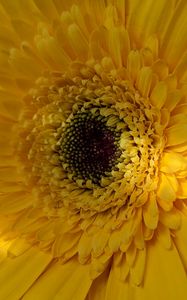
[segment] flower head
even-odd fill
[[[81,300],[122,299],[184,299],[186,294],[187,244],[185,232],[187,228],[187,134],[186,43],[187,24],[186,20],[187,6],[186,1],[126,1],[98,0],[82,1],[34,0],[22,1],[0,0],[0,15],[4,25],[0,29],[0,136],[2,146],[0,150],[0,199],[2,260],[0,299],[39,299],[77,299]],[[18,272],[14,278],[13,272]]]

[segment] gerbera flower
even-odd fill
[[[65,1],[60,0],[0,0],[0,137],[1,141],[0,154],[0,232],[1,236],[0,261],[0,300],[59,300],[113,300],[186,299],[187,291],[187,147],[187,19],[187,1],[145,0],[144,1],[106,0]]]

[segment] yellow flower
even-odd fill
[[[0,162],[0,300],[7,300],[114,300],[158,300],[185,300],[187,293],[187,110],[187,2],[183,0],[143,0],[67,0],[0,0]]]

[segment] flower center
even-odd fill
[[[107,119],[99,114],[94,115],[88,111],[84,112],[80,111],[72,115],[65,127],[61,145],[60,155],[64,169],[69,173],[73,175],[74,179],[91,180],[95,184],[99,184],[102,177],[107,175],[107,173],[111,171],[121,153],[117,146],[120,134],[113,128],[106,125]]]
[[[22,162],[27,186],[30,185],[39,204],[43,201],[44,205],[48,210],[49,215],[63,214],[63,206],[72,211],[80,209],[86,211],[105,211],[114,207],[118,208],[139,205],[139,196],[156,190],[158,182],[158,168],[159,160],[164,144],[162,136],[163,127],[159,125],[161,117],[160,112],[151,106],[149,100],[142,97],[127,82],[108,77],[108,81],[97,80],[90,78],[83,80],[76,76],[72,81],[67,76],[62,77],[58,74],[54,74],[54,77],[42,78],[36,83],[36,88],[31,90],[26,99],[27,106],[22,118],[22,127],[18,130],[20,142],[18,149],[18,156]]]

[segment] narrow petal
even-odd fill
[[[167,65],[164,60],[157,60],[153,65],[152,67],[154,72],[158,75],[160,80],[164,80],[168,75],[169,73],[169,69]]]
[[[20,112],[23,107],[23,103],[20,99],[20,95],[15,94],[6,90],[2,90],[1,88],[0,93],[0,106],[1,116],[5,118],[7,118],[13,121],[17,121],[20,115]]]
[[[181,171],[187,168],[187,160],[181,154],[173,152],[167,152],[163,154],[161,162],[161,171],[163,172],[170,173],[174,173],[180,171]]]
[[[16,74],[21,75],[25,75],[23,76],[28,77],[31,79],[38,77],[41,71],[41,67],[38,62],[31,57],[26,55],[26,54],[19,50],[15,48],[10,49],[10,53],[9,62]]]
[[[168,299],[172,300],[181,299],[185,299],[187,291],[187,283],[186,274],[180,257],[175,247],[170,250],[165,249],[159,242],[151,242],[147,248],[147,257],[145,274],[143,287],[137,288],[136,291],[136,299],[140,299],[147,300],[151,299],[154,300],[163,300]]]
[[[92,284],[88,294],[86,300],[94,300],[105,299],[106,291],[106,287],[108,279],[109,272],[108,268],[106,271],[102,273],[99,277],[94,280]]]
[[[127,250],[126,253],[126,258],[127,264],[131,267],[132,267],[136,258],[136,253],[137,255],[136,248],[133,244],[133,242]]]
[[[159,217],[160,222],[167,227],[171,229],[175,229],[176,230],[180,227],[181,223],[181,219],[180,212],[175,208],[174,208],[169,212],[165,212],[162,210],[160,210]]]
[[[1,262],[0,271],[0,283],[1,287],[0,292],[0,299],[5,300],[9,299],[12,300],[19,300],[37,279],[50,263],[52,259],[50,255],[42,252],[35,248],[31,248],[23,254],[14,258],[7,258]]]
[[[92,248],[92,241],[93,237],[88,235],[86,232],[84,233],[83,233],[79,242],[78,247],[79,259],[82,263],[83,262],[88,259],[88,258],[90,255]]]
[[[128,53],[130,49],[130,43],[128,34],[126,30],[122,27],[116,27],[108,31],[108,45],[110,54],[113,59],[115,64],[117,68],[128,65],[127,64],[127,59]]]
[[[38,1],[34,1],[37,7],[38,7],[42,14],[44,14],[47,18],[52,20],[57,18],[58,16],[58,12],[57,14],[56,8],[52,0],[44,1],[46,0],[36,0]]]
[[[84,35],[76,24],[71,24],[68,29],[68,33],[70,41],[71,44],[73,49],[76,49],[76,52],[81,59],[84,60],[88,57],[88,43]]]
[[[185,52],[182,56],[177,64],[176,68],[174,70],[174,74],[176,74],[176,75],[179,80],[179,82],[184,83],[186,82],[187,70],[186,71],[187,57],[187,52]]]
[[[187,142],[187,134],[186,136],[187,128],[187,124],[185,123],[183,124],[178,124],[174,125],[167,129],[165,133],[166,133],[167,141],[167,146],[173,146],[181,144]]]
[[[0,195],[0,212],[3,214],[9,214],[17,212],[31,206],[32,204],[32,200],[33,200],[32,196],[24,191],[20,191],[18,192],[8,193],[4,195]]]
[[[143,249],[138,251],[137,250],[137,254],[134,265],[131,267],[130,272],[130,277],[131,275],[130,281],[131,281],[133,285],[138,286],[142,283],[144,275],[146,263],[146,248]]]
[[[147,97],[148,97],[150,91],[152,80],[152,69],[149,67],[143,67],[140,71],[138,76],[137,83],[136,85],[142,96]]]
[[[150,99],[151,103],[159,109],[162,108],[166,100],[167,94],[167,88],[166,84],[162,81],[161,81],[157,83],[152,92],[150,96]]]
[[[175,200],[176,198],[176,194],[173,187],[172,186],[167,177],[167,176],[161,173],[159,185],[157,193],[158,197],[164,201],[169,202],[171,202]]]
[[[18,170],[17,167],[13,165],[14,166],[10,166],[0,167],[0,181],[7,182],[18,182],[18,184],[21,180],[22,179],[19,173],[18,174]]]
[[[96,235],[95,234],[92,242],[93,244],[92,243],[93,250],[93,254],[94,256],[98,256],[98,255],[102,254],[108,241],[110,234],[109,232],[106,232],[102,229],[101,231],[100,229]]]
[[[187,184],[186,179],[181,179],[183,180],[179,180],[179,189],[177,195],[178,198],[181,199],[186,199],[187,197]]]
[[[127,63],[127,68],[131,78],[133,82],[136,81],[138,73],[140,69],[141,65],[141,60],[139,52],[134,50],[131,50],[128,56]]]
[[[172,111],[176,106],[179,102],[181,100],[182,94],[180,90],[176,90],[169,92],[167,96],[167,98],[164,105],[169,111]]]
[[[182,113],[181,113],[171,116],[169,122],[168,127],[171,127],[177,125],[182,124],[182,125],[187,123],[187,115]]]
[[[143,208],[143,215],[144,221],[146,226],[151,229],[155,229],[157,226],[159,213],[157,203],[155,198],[153,194],[150,194],[149,200],[146,203]]]
[[[187,3],[184,1],[179,1],[177,6],[174,12],[166,33],[164,37],[164,38],[161,50],[164,54],[164,59],[171,65],[169,66],[175,67],[176,64],[180,57],[184,52],[186,49],[186,40],[187,28],[186,23]]]
[[[136,0],[137,1],[130,1],[129,10],[133,9],[132,10],[128,19],[127,25],[132,32],[134,40],[140,43],[146,39],[149,36],[155,33],[162,38],[163,34],[166,29],[170,19],[173,12],[174,5],[174,1],[159,1],[155,2],[154,0],[145,0],[143,6],[141,2]]]
[[[159,222],[156,232],[156,236],[158,240],[164,248],[169,249],[170,249],[172,245],[171,240],[171,236],[170,231],[167,227],[160,223]]]
[[[32,299],[49,300],[53,299],[56,300],[73,300],[71,299],[80,300],[84,300],[92,282],[89,276],[89,265],[82,265],[75,259],[73,259],[68,262],[62,265],[58,262],[54,262],[40,277],[32,287],[25,295],[22,300],[34,300]]]
[[[127,281],[124,282],[118,279],[116,276],[114,269],[112,268],[110,272],[106,290],[106,295],[105,300],[111,300],[115,299],[116,300],[120,300],[124,298],[124,294],[126,300],[132,300],[136,299],[134,296],[134,287],[133,289]]]
[[[61,235],[56,238],[52,248],[52,252],[54,257],[58,257],[63,255],[74,246],[77,244],[80,238],[80,233],[66,233]]]
[[[187,258],[186,254],[187,242],[187,234],[186,236],[187,228],[187,216],[183,214],[181,214],[181,225],[179,229],[179,230],[176,231],[174,237],[173,236],[173,240],[175,243],[176,247],[178,251],[187,273]]]

